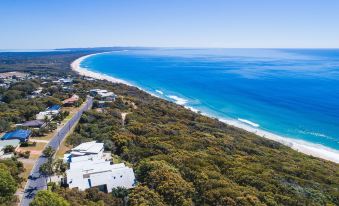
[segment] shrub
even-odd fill
[[[4,149],[4,153],[11,153],[15,151],[15,150],[14,146],[10,145],[7,145]]]
[[[62,197],[57,194],[52,192],[48,190],[40,190],[36,195],[34,199],[30,204],[30,206],[69,206],[70,204]]]

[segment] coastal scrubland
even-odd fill
[[[128,194],[130,205],[198,205],[339,205],[339,168],[338,164],[302,154],[276,142],[268,140],[245,131],[225,124],[215,119],[210,118],[191,111],[183,107],[150,95],[134,87],[102,81],[91,82],[79,81],[78,88],[85,91],[91,88],[103,88],[113,91],[120,96],[110,107],[103,110],[94,109],[84,114],[73,135],[67,139],[67,143],[74,146],[83,142],[95,140],[105,143],[105,148],[133,166],[137,176],[138,186]],[[121,123],[121,113],[128,113],[124,124]]]

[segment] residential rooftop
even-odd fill
[[[0,141],[0,150],[5,147],[10,145],[11,146],[15,147],[15,149],[18,145],[19,147],[20,141],[21,140],[16,139],[13,139],[9,140],[4,140]]]
[[[47,108],[47,111],[58,110],[62,109],[61,108],[61,106],[59,105],[52,105],[51,107]]]
[[[42,127],[45,123],[44,121],[40,120],[29,120],[31,121],[26,121],[26,122],[22,124],[22,126],[29,127]]]
[[[92,141],[90,142],[83,143],[79,145],[71,150],[72,152],[70,153],[75,154],[81,155],[92,154],[97,154],[104,150],[104,144],[102,143],[97,143],[96,141]]]
[[[30,130],[26,130],[18,129],[20,130],[16,130],[9,132],[8,132],[4,135],[3,136],[1,139],[3,140],[7,140],[16,139],[20,140],[20,142],[24,142],[28,141],[28,139],[32,133],[32,131]]]

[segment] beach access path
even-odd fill
[[[24,193],[21,200],[20,205],[23,206],[29,206],[29,204],[33,199],[38,191],[47,189],[47,182],[48,178],[40,173],[39,170],[40,166],[46,162],[47,158],[42,155],[37,159],[31,172],[25,187]],[[88,110],[92,107],[93,103],[93,98],[88,96],[86,101],[79,111],[61,128],[49,142],[46,147],[50,146],[57,151],[61,143],[65,138],[72,130],[71,130],[74,125],[76,125],[84,111]]]

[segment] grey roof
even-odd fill
[[[30,120],[32,121],[28,121],[22,124],[22,126],[31,127],[40,127],[45,124],[44,123],[44,122],[40,120]]]
[[[20,140],[16,139],[11,139],[13,140],[4,140],[0,141],[0,148],[6,147],[8,145],[13,145],[11,146],[16,147],[20,144]]]

